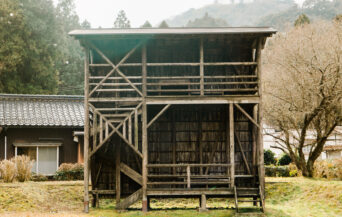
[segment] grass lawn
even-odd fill
[[[134,216],[149,216],[153,217],[162,216],[177,216],[181,217],[186,216],[234,216],[236,212],[231,208],[235,205],[232,199],[208,199],[209,212],[197,212],[198,200],[192,199],[160,199],[151,201],[151,206],[154,210],[144,215],[139,209],[142,203],[137,203],[128,211],[119,213],[114,210],[115,204],[112,200],[101,200],[101,208],[97,209],[91,208],[88,215],[82,213],[83,203],[83,189],[82,182],[28,182],[24,183],[0,183],[0,216],[108,216],[117,216],[121,217]],[[335,181],[321,180],[302,178],[267,178],[266,181],[271,183],[266,183],[266,213],[260,216],[329,216],[342,216],[342,181]],[[255,216],[255,214],[241,214],[241,216]],[[250,211],[247,208],[240,211]]]

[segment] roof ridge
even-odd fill
[[[28,99],[68,99],[83,100],[84,98],[84,96],[80,95],[50,95],[32,94],[0,94],[0,98],[7,99],[5,98],[10,98],[17,99],[15,98]]]

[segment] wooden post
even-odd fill
[[[121,157],[120,159],[121,153],[120,143],[119,141],[116,145],[116,155],[115,153],[116,161],[115,166],[116,166],[115,170],[116,178],[116,203],[117,205],[120,201],[121,195],[121,175],[120,171],[121,171],[120,165],[121,161]]]
[[[200,207],[200,211],[207,211],[206,204],[206,196],[207,195],[203,194],[201,196],[200,204],[201,202]]]
[[[100,120],[100,133],[99,131],[100,135],[100,143],[104,142],[103,141],[103,118],[100,114],[99,118],[100,116],[99,122]]]
[[[200,95],[204,96],[204,53],[203,42],[203,38],[201,38],[200,41]]]
[[[258,142],[257,144],[258,136],[258,130],[256,126],[254,124],[253,127],[253,153],[252,157],[253,169],[253,173],[254,177],[256,175],[257,155],[257,148]],[[257,105],[254,105],[253,108],[253,118],[257,123],[258,121],[258,114]]]
[[[199,127],[198,125],[198,133],[199,135],[198,134],[199,146],[199,158],[200,164],[203,164],[203,149],[202,132],[202,111],[201,109],[197,112],[199,112],[198,123]],[[200,175],[204,174],[203,173],[203,167],[200,167]]]
[[[264,195],[265,185],[264,181],[265,183],[264,174],[265,174],[264,167],[264,163],[263,142],[263,137],[262,133],[263,125],[262,121],[263,117],[262,104],[262,75],[261,70],[262,72],[261,65],[261,51],[263,38],[259,38],[257,48],[257,60],[256,58],[257,66],[258,86],[258,90],[260,101],[258,105],[259,126],[260,126],[258,133],[258,167],[259,165],[258,171],[260,186],[262,194]],[[260,199],[264,200],[264,197]]]
[[[123,133],[122,133],[124,138],[127,138],[126,131],[126,121],[124,121],[123,124],[122,129],[123,127]]]
[[[134,112],[134,140],[135,148],[138,149],[138,142],[139,144],[138,137],[138,129],[139,131],[138,126],[138,109],[135,109]]]
[[[235,152],[234,148],[235,144],[234,139],[234,105],[231,103],[229,106],[229,126],[230,150],[230,162],[231,166],[230,167],[230,171],[231,187],[234,187],[235,185]]]
[[[230,133],[229,128],[230,124],[229,119],[229,105],[230,107],[229,103],[226,108],[227,108],[228,113],[226,113],[225,118],[226,122],[225,120],[226,134],[226,154],[227,164],[230,164],[230,136],[229,131]],[[230,167],[225,168],[227,169],[227,177],[230,173]]]
[[[97,139],[97,130],[98,132],[97,125],[97,116],[98,116],[94,110],[93,115],[93,142],[92,147],[93,145],[93,151],[96,147]]]
[[[132,142],[132,119],[130,114],[128,121],[128,140],[131,144]]]
[[[85,58],[84,65],[85,75],[84,80],[85,78],[84,93],[84,115],[85,119],[84,130],[84,212],[87,213],[89,212],[89,153],[88,155],[89,147],[89,109],[88,105],[89,91],[89,50],[85,48]]]
[[[187,166],[187,188],[191,188],[191,170],[190,166]]]
[[[143,213],[148,211],[147,190],[147,177],[148,169],[147,171],[148,157],[148,147],[147,126],[147,109],[146,98],[145,98],[147,93],[146,89],[146,85],[147,79],[146,80],[147,72],[147,62],[146,49],[146,45],[144,45],[142,49],[142,91],[143,95],[142,114],[142,153],[143,157],[142,164],[142,179],[143,177],[142,186],[142,209]]]

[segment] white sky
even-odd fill
[[[153,26],[159,24],[163,20],[179,14],[191,8],[199,8],[205,5],[213,3],[215,0],[75,0],[76,6],[76,11],[82,21],[86,18],[91,24],[93,29],[100,26],[103,28],[108,28],[112,27],[115,19],[119,11],[124,10],[133,27],[139,27],[148,19]],[[229,2],[231,0],[217,0],[221,3]],[[299,3],[305,0],[294,0]],[[55,3],[58,0],[54,0]],[[237,3],[239,0],[235,0]]]

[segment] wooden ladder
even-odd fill
[[[254,206],[257,206],[258,202],[260,205],[260,211],[264,213],[265,209],[264,196],[260,186],[259,187],[254,189],[257,192],[254,194],[244,194],[242,188],[241,190],[235,186],[234,187],[234,194],[236,211],[239,212],[239,207],[238,203],[241,202],[252,202]],[[242,199],[244,198],[249,198],[247,197],[251,197],[254,199]],[[239,199],[240,197],[241,199]]]

